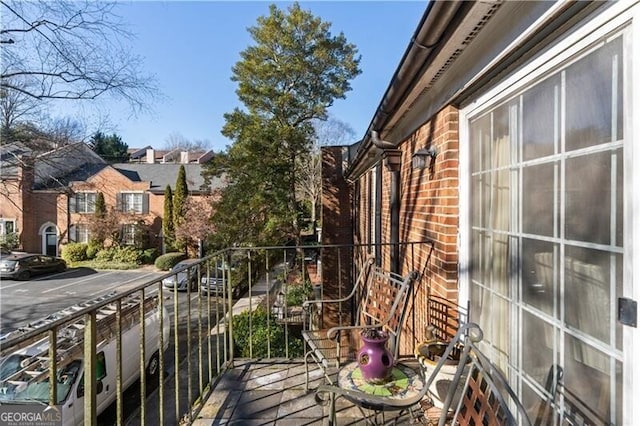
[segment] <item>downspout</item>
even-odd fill
[[[399,244],[400,226],[399,227],[400,219],[399,215],[400,211],[400,181],[401,159],[401,151],[394,148],[394,144],[380,139],[377,131],[371,131],[371,141],[377,147],[383,150],[383,157],[385,166],[391,173],[389,206],[390,212],[390,243],[391,247],[390,260],[390,267],[392,272],[400,274]]]
[[[382,99],[379,104],[362,141],[345,173],[347,179],[353,182],[353,174],[358,174],[357,165],[366,158],[373,144],[368,135],[373,133],[373,129],[382,132],[389,121],[391,115],[402,102],[416,82],[423,69],[428,66],[433,51],[437,49],[439,44],[446,38],[445,34],[449,25],[453,22],[457,15],[463,15],[473,3],[458,0],[454,1],[430,1],[420,23],[412,38],[400,62]]]

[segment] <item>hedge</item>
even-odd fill
[[[171,253],[167,253],[158,257],[154,262],[155,267],[161,270],[166,271],[173,267],[175,265],[182,260],[186,259],[185,253],[179,252],[173,252]]]

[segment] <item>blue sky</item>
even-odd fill
[[[258,16],[267,15],[270,2],[240,1],[229,2],[207,1],[135,1],[119,3],[117,12],[136,36],[131,45],[133,51],[144,58],[145,68],[155,76],[165,99],[153,105],[153,112],[132,117],[127,105],[120,103],[106,103],[114,130],[132,148],[148,145],[161,148],[170,134],[178,133],[191,140],[208,140],[212,150],[221,151],[232,142],[219,133],[224,123],[223,114],[240,105],[235,94],[236,84],[230,80],[232,67],[240,58],[240,52],[253,42],[246,29],[255,24]],[[302,1],[300,6],[332,24],[332,34],[344,33],[348,41],[356,45],[362,57],[361,64],[362,74],[352,81],[352,89],[345,100],[336,100],[329,113],[353,128],[358,139],[363,136],[426,7],[426,2],[408,1],[383,2],[379,1]],[[274,2],[282,9],[291,3]]]

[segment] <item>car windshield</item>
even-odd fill
[[[49,382],[48,378],[37,380],[33,379],[24,373],[19,373],[23,361],[32,357],[25,355],[11,355],[4,360],[0,367],[0,402],[38,401],[46,404],[49,400]],[[57,404],[62,403],[67,397],[72,387],[76,380],[81,364],[81,360],[75,360],[67,365],[59,369],[57,375]]]
[[[189,263],[183,262],[179,262],[179,263],[175,265],[175,266],[171,269],[176,270],[189,266]]]

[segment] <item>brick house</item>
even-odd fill
[[[486,351],[504,371],[526,407],[535,407],[547,394],[545,379],[554,364],[564,369],[564,387],[577,394],[606,424],[632,424],[639,414],[640,372],[637,356],[640,346],[636,302],[640,297],[640,277],[633,265],[640,265],[640,251],[633,243],[640,240],[640,167],[640,151],[632,144],[640,122],[638,66],[640,55],[640,3],[633,1],[608,2],[430,2],[362,140],[351,147],[330,147],[323,150],[323,175],[323,184],[334,190],[323,194],[323,243],[371,244],[429,240],[435,245],[422,250],[425,275],[416,291],[413,314],[419,327],[406,331],[420,339],[424,334],[427,290],[470,306],[470,319],[482,326]],[[405,274],[409,255],[393,245],[381,248],[378,259],[389,268]],[[328,233],[328,224],[351,231]]]
[[[164,191],[167,185],[174,188],[180,165],[185,167],[189,195],[206,203],[205,197],[212,194],[212,189],[220,187],[220,181],[214,180],[210,186],[205,186],[201,173],[202,164],[198,162],[182,164],[178,161],[169,163],[124,163],[108,164],[83,143],[65,146],[47,153],[34,156],[29,150],[3,146],[4,160],[20,158],[12,167],[7,160],[3,162],[0,213],[4,229],[17,233],[20,248],[25,251],[59,255],[61,245],[70,242],[87,242],[90,237],[90,222],[93,217],[95,200],[98,192],[102,192],[108,209],[114,210],[120,223],[120,242],[124,244],[137,244],[136,238],[145,237],[144,246],[162,248],[162,219],[164,207]]]

